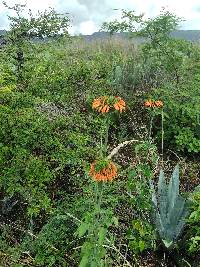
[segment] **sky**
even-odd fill
[[[115,9],[121,9],[134,10],[138,14],[144,13],[146,17],[154,17],[159,14],[162,8],[163,7],[186,20],[180,25],[180,29],[195,30],[200,30],[200,0],[136,0],[15,0],[6,0],[7,4],[11,6],[15,3],[26,3],[28,8],[35,12],[38,10],[42,11],[51,7],[62,13],[66,12],[70,14],[71,24],[69,31],[72,34],[91,34],[99,30],[104,21],[110,21],[120,18],[120,11],[114,10]],[[9,23],[6,15],[13,15],[4,6],[1,0],[0,1],[0,29],[8,29]]]

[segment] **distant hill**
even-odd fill
[[[171,33],[172,38],[173,37],[179,39],[181,39],[193,42],[200,42],[200,30],[177,30]],[[106,39],[110,37],[110,34],[107,32],[103,32],[103,31],[101,32],[96,32],[91,35],[79,35],[82,37],[87,41],[99,40],[103,40]],[[124,39],[128,38],[128,33],[116,33],[112,35],[115,37],[113,38],[117,38]],[[0,30],[0,46],[4,44],[5,44],[5,42],[4,37],[7,31],[5,30]],[[139,42],[144,42],[145,38],[135,37],[135,40]]]
[[[180,39],[184,39],[186,40],[195,42],[200,41],[200,30],[178,30],[171,33],[171,35],[175,38]]]
[[[171,35],[172,37],[189,41],[196,42],[200,41],[200,30],[177,30],[171,33]],[[91,35],[82,35],[83,38],[89,41],[109,38],[110,34],[107,32],[96,32]],[[129,34],[125,33],[115,33],[113,36],[116,38],[127,38]],[[136,37],[136,38],[139,42],[145,40],[142,38]]]
[[[6,30],[0,30],[0,46],[4,45],[5,43],[4,35],[6,34]]]
[[[0,37],[5,35],[6,34],[6,30],[0,30]]]

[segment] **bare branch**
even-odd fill
[[[143,143],[143,141],[135,140],[137,139],[131,139],[133,140],[125,141],[122,143],[121,143],[111,151],[111,152],[107,157],[107,159],[111,159],[115,154],[117,154],[120,149],[125,146],[134,142],[138,142]]]

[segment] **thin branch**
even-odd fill
[[[122,143],[121,143],[111,151],[111,152],[107,157],[107,159],[111,159],[115,154],[117,154],[120,149],[125,146],[134,142],[143,142],[138,140],[132,139],[132,140],[126,141],[125,141]]]
[[[103,245],[103,247],[114,250],[116,252],[119,254],[122,259],[123,257],[124,262],[126,262],[126,263],[129,267],[133,267],[126,259],[123,254],[120,253],[120,251],[113,247],[107,246],[108,245]]]

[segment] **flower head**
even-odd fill
[[[114,105],[113,105],[116,110],[119,110],[120,114],[123,110],[124,112],[125,110],[126,105],[124,100],[120,97],[114,97],[116,98],[115,103]]]
[[[93,179],[95,181],[99,182],[104,181],[102,182],[108,181],[112,181],[117,175],[117,168],[113,162],[105,160],[97,161],[96,160],[91,164],[89,174]]]
[[[150,100],[145,101],[144,104],[145,107],[150,107],[154,108],[157,107],[161,107],[162,109],[163,105],[163,102],[159,100],[158,101],[154,101],[150,99]]]
[[[113,109],[113,108],[121,113],[121,112],[125,110],[125,105],[126,107],[125,101],[120,97],[114,96],[116,97],[110,96],[111,97],[105,96],[101,96],[101,97],[94,99],[93,103],[92,104],[92,108],[96,110],[101,113],[107,113]]]
[[[163,102],[161,101],[155,101],[155,106],[158,107],[163,107]]]
[[[107,96],[103,96],[95,99],[94,100],[92,104],[92,108],[98,110],[96,111],[100,112],[104,113],[109,111],[109,105],[107,103],[108,98]]]

